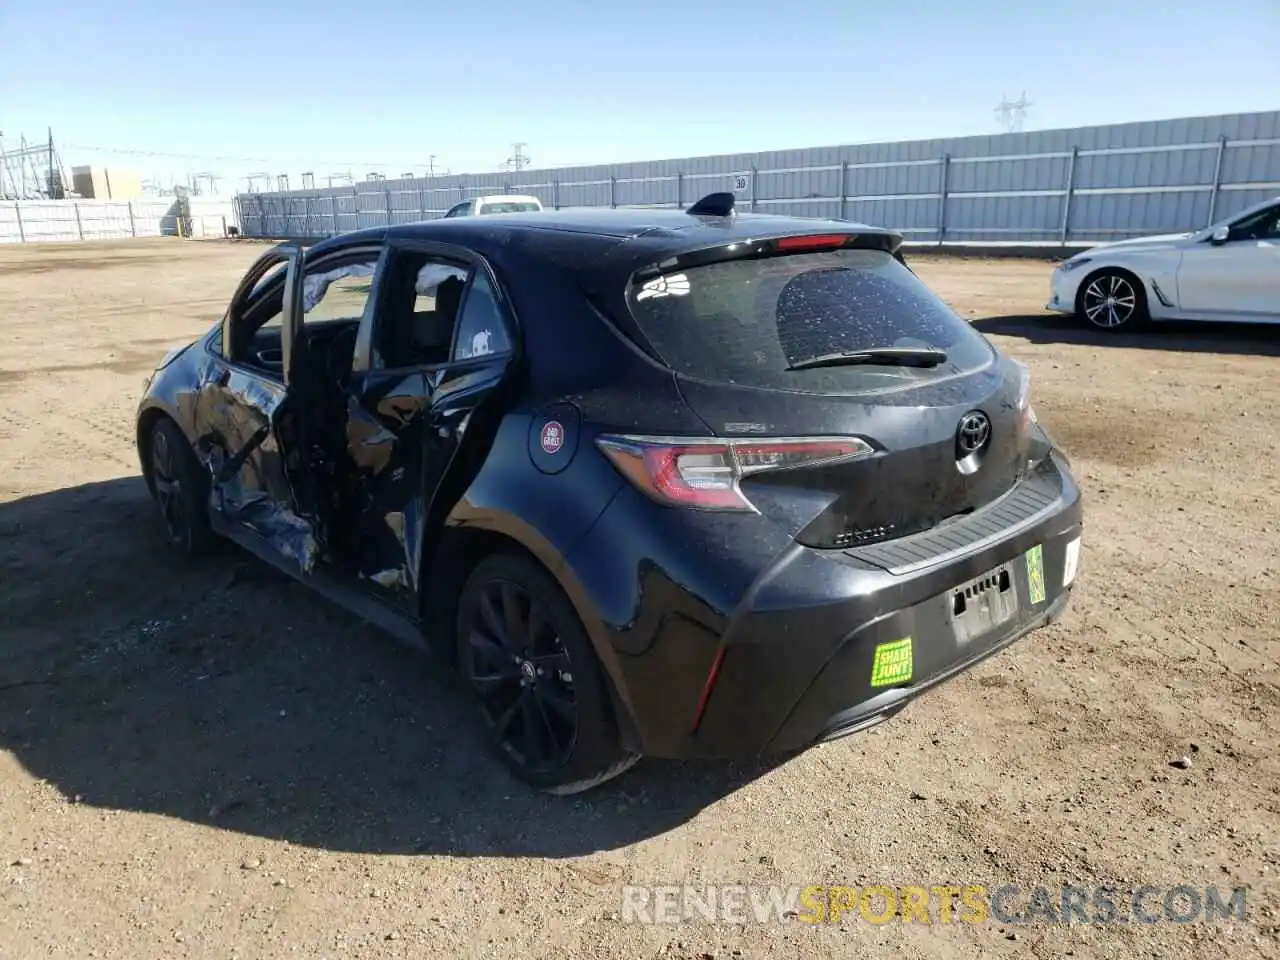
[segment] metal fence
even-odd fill
[[[226,236],[228,226],[238,226],[235,202],[229,198],[164,198],[126,201],[70,200],[0,201],[0,243],[72,242],[161,236],[212,237]]]
[[[708,192],[733,191],[744,209],[809,217],[846,219],[893,227],[909,240],[940,243],[966,242],[1089,243],[1136,235],[1196,229],[1280,192],[1280,111],[1267,112],[957,139],[862,145],[551,170],[362,182],[353,186],[240,195],[237,199],[241,226],[246,236],[316,238],[366,227],[393,225],[438,217],[459,201],[491,193],[533,194],[549,208],[586,206],[682,208]]]

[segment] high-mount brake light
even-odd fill
[[[611,435],[601,435],[595,443],[621,473],[642,492],[659,503],[709,510],[755,512],[755,508],[739,488],[742,478],[771,470],[809,468],[867,456],[875,451],[869,443],[857,438],[757,438],[732,440]]]
[[[832,234],[830,235],[813,235],[780,237],[775,242],[775,247],[780,252],[791,252],[829,250],[841,248],[849,241],[849,234]]]

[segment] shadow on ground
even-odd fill
[[[152,813],[314,847],[357,852],[563,857],[626,845],[667,831],[768,770],[764,765],[642,763],[621,778],[580,798],[558,799],[534,793],[512,778],[485,749],[467,700],[440,676],[440,668],[228,545],[216,557],[196,563],[177,561],[161,541],[142,480],[131,478],[71,488],[0,505],[0,744],[73,802]]]
[[[1082,325],[1072,318],[1047,313],[1039,315],[1008,315],[972,319],[972,325],[986,334],[1021,338],[1033,344],[1062,344],[1257,356],[1280,356],[1280,328],[1274,325],[1223,323],[1160,322],[1138,330],[1111,333]]]

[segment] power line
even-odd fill
[[[142,157],[190,160],[208,160],[226,162],[262,164],[279,166],[288,163],[304,163],[338,167],[393,167],[401,164],[394,162],[359,160],[339,160],[308,158],[276,158],[188,153],[135,149],[95,145],[64,143],[61,149]]]

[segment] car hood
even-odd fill
[[[1133,238],[1099,245],[1091,248],[1089,254],[1108,252],[1115,250],[1122,250],[1128,252],[1136,252],[1149,249],[1164,249],[1174,247],[1195,235],[1192,231],[1183,233],[1159,235]]]

